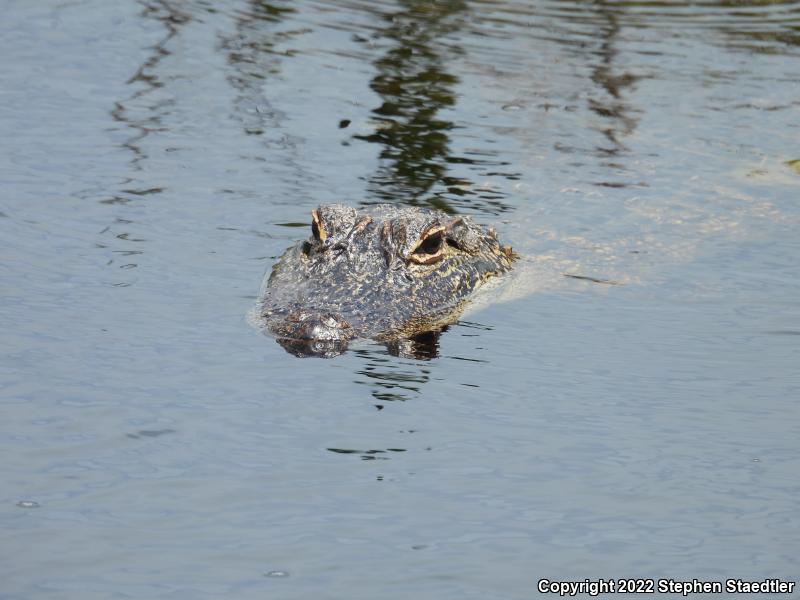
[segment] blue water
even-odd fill
[[[0,505],[0,599],[214,598],[522,600],[536,596],[539,579],[640,578],[797,580],[800,551],[800,251],[799,160],[800,5],[796,2],[343,1],[10,2],[0,18]],[[295,358],[247,321],[263,276],[288,244],[307,235],[310,209],[331,202],[393,202],[434,206],[488,223],[525,258],[498,299],[445,330],[430,361],[393,356],[381,343],[361,342],[336,359]]]

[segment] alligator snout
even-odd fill
[[[294,340],[312,340],[326,342],[335,342],[344,341],[354,338],[353,327],[342,316],[329,312],[321,312],[306,310],[301,310],[290,314],[286,317],[280,332],[280,336]]]
[[[331,357],[339,355],[347,349],[348,341],[356,336],[352,326],[341,316],[334,313],[306,310],[299,310],[286,316],[273,326],[273,332],[277,334],[279,343],[290,353],[300,357],[314,356],[325,357]]]

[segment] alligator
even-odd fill
[[[472,294],[489,279],[510,270],[516,257],[511,248],[500,243],[493,228],[483,229],[468,216],[452,216],[434,209],[383,204],[357,209],[341,204],[320,205],[311,212],[311,237],[292,245],[277,261],[263,284],[256,311],[261,324],[290,352],[299,356],[334,356],[343,352],[352,339],[368,338],[386,343],[390,351],[401,352],[403,340],[420,339],[442,330],[459,318]]]

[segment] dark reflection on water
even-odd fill
[[[403,358],[411,358],[419,360],[430,360],[438,357],[439,345],[439,338],[442,332],[447,331],[447,326],[439,330],[422,332],[409,338],[401,338],[385,342],[385,347],[390,355]],[[297,340],[285,338],[277,338],[277,343],[285,349],[288,353],[300,358],[314,357],[319,358],[333,358],[346,352],[348,348],[348,343],[344,342],[317,340]]]
[[[646,18],[654,24],[677,24],[686,28],[688,32],[720,31],[726,37],[731,47],[764,54],[783,54],[787,45],[800,45],[800,4],[795,0],[709,0],[688,4],[680,1],[645,2],[637,1],[611,4],[608,8],[620,15],[630,8],[634,11],[625,21],[636,26]]]
[[[403,0],[402,10],[381,17],[390,24],[376,34],[392,42],[387,52],[375,62],[377,73],[369,86],[383,99],[382,104],[373,110],[375,131],[367,135],[354,135],[358,139],[381,145],[379,171],[370,178],[369,194],[379,202],[397,202],[413,205],[425,204],[452,214],[461,206],[485,203],[470,189],[472,182],[464,178],[448,175],[448,165],[505,164],[466,156],[456,156],[451,153],[449,133],[456,125],[441,115],[442,111],[454,107],[457,101],[455,88],[459,80],[448,68],[448,62],[464,52],[451,37],[465,25],[467,4],[460,0],[448,0],[436,3],[423,0]],[[494,211],[511,208],[492,197]]]
[[[133,90],[130,95],[114,103],[110,113],[114,122],[129,134],[119,145],[130,152],[129,174],[122,178],[116,189],[104,190],[99,203],[112,206],[126,217],[115,216],[109,225],[100,231],[96,247],[111,252],[111,256],[105,266],[117,269],[131,269],[140,266],[128,258],[120,263],[119,259],[143,254],[141,243],[148,241],[144,236],[142,224],[130,218],[124,206],[165,193],[166,185],[154,184],[143,163],[149,158],[145,145],[147,140],[167,131],[163,119],[175,107],[175,98],[168,93],[162,93],[169,82],[159,72],[162,62],[172,54],[168,47],[179,35],[182,29],[193,21],[191,8],[166,0],[140,2],[142,19],[156,21],[166,30],[159,40],[148,49],[148,55],[126,82],[127,86]],[[132,275],[121,281],[115,281],[110,284],[118,288],[129,287],[136,281]],[[113,236],[113,241],[109,242],[109,236]]]
[[[354,382],[359,385],[366,385],[371,389],[370,393],[375,400],[381,403],[399,401],[405,401],[419,396],[424,385],[430,380],[430,369],[424,365],[406,361],[393,360],[385,353],[372,350],[355,350],[354,352],[364,363],[363,367],[355,373],[358,377]]]
[[[406,449],[398,448],[374,449],[364,450],[337,448],[327,448],[328,451],[337,454],[354,455],[359,455],[362,460],[388,460],[391,453],[399,453],[406,452]]]
[[[111,113],[113,119],[133,130],[134,134],[121,144],[134,154],[130,164],[136,172],[141,170],[141,161],[147,158],[141,144],[150,135],[159,132],[162,127],[161,116],[173,106],[174,100],[167,96],[159,98],[154,94],[166,84],[157,73],[160,63],[171,54],[167,46],[179,35],[180,30],[192,20],[192,14],[169,0],[162,0],[155,2],[140,2],[143,6],[142,18],[156,20],[167,30],[162,39],[152,46],[150,55],[126,83],[137,89],[129,97],[116,103]],[[108,202],[125,203],[127,194],[144,195],[164,191],[159,186],[143,190],[128,189]]]
[[[127,437],[133,439],[152,438],[159,437],[163,435],[172,434],[177,432],[173,429],[162,429],[160,430],[141,430],[135,433],[126,434]]]
[[[504,16],[494,18],[508,24],[536,24],[534,17],[546,16],[558,19],[549,27],[540,29],[535,35],[572,46],[579,50],[582,46],[581,36],[575,34],[581,31],[582,26],[593,21],[598,4],[603,4],[602,13],[612,17],[619,25],[634,28],[649,27],[662,29],[666,32],[678,27],[677,37],[699,35],[712,44],[720,43],[749,52],[769,54],[785,54],[788,47],[800,45],[800,4],[795,0],[707,0],[689,3],[679,0],[632,1],[591,3],[576,1],[565,1],[526,3],[491,0],[476,0],[473,4],[495,7],[503,10]],[[653,53],[655,48],[646,48],[643,53]]]
[[[234,72],[228,76],[228,80],[238,93],[234,103],[234,113],[246,134],[259,136],[267,134],[266,144],[277,141],[273,135],[284,117],[283,113],[272,106],[265,94],[264,85],[268,77],[279,75],[282,59],[286,58],[274,50],[277,42],[275,30],[282,20],[292,15],[296,10],[288,6],[252,0],[248,6],[249,11],[236,11],[236,24],[237,36],[231,39],[223,39],[221,46],[227,53],[228,61]]]
[[[618,16],[609,6],[609,2],[602,0],[594,4],[601,18],[600,33],[598,37],[600,47],[598,53],[599,63],[593,68],[591,80],[600,87],[604,94],[593,94],[588,101],[591,110],[608,124],[600,130],[611,145],[597,148],[597,153],[605,159],[603,164],[611,169],[624,169],[621,155],[626,149],[622,139],[632,134],[636,126],[637,120],[633,115],[634,111],[626,100],[625,93],[637,80],[637,76],[629,72],[618,72],[615,64],[618,53],[616,42],[621,30]],[[601,182],[597,185],[616,186],[624,186],[624,184]]]
[[[418,334],[410,338],[394,340],[386,344],[391,355],[407,358],[414,358],[418,360],[429,360],[438,357],[439,353],[439,339],[442,333],[447,331],[448,327],[444,327],[440,330],[424,332]]]
[[[453,88],[458,78],[447,71],[447,56],[462,51],[456,46],[442,42],[440,38],[458,29],[460,15],[466,8],[466,4],[459,0],[436,3],[410,0],[402,3],[404,10],[383,17],[390,23],[379,34],[395,43],[375,64],[378,73],[369,86],[383,98],[383,104],[374,110],[375,132],[369,135],[354,137],[382,145],[380,170],[371,179],[370,192],[381,200],[415,203],[425,200],[420,198],[446,175],[449,150],[448,132],[454,124],[437,116],[440,111],[455,104],[456,100]],[[440,202],[434,204],[437,208],[453,212],[448,204]]]

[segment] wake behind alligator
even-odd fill
[[[472,294],[489,279],[511,270],[515,256],[510,247],[500,244],[493,229],[484,229],[467,217],[454,217],[432,209],[378,205],[359,210],[343,205],[321,205],[312,212],[311,236],[289,248],[278,260],[262,286],[257,307],[257,320],[290,352],[299,356],[334,356],[346,350],[349,340],[367,338],[385,342],[398,353],[404,353],[402,342],[438,332],[458,319]]]

